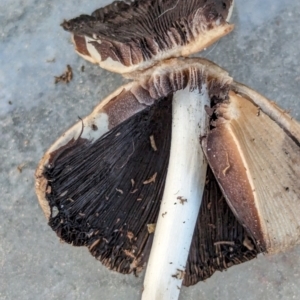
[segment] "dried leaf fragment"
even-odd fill
[[[59,76],[55,76],[55,84],[60,83],[58,82],[66,83],[66,84],[70,82],[71,81],[73,77],[73,73],[72,69],[70,65],[67,65],[65,72],[61,75]]]

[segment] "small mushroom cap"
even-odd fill
[[[125,73],[148,68],[160,61],[172,57],[188,56],[205,48],[233,30],[233,25],[229,25],[227,21],[230,16],[233,4],[233,0],[192,0],[186,1],[182,0],[172,1],[168,0],[156,1],[148,0],[144,1],[117,1],[92,13],[92,15],[82,15],[74,19],[62,23],[64,29],[73,33],[73,40],[77,53],[91,62],[99,64],[104,68],[117,73]]]

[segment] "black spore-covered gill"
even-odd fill
[[[48,168],[45,168],[44,174],[52,191],[46,196],[52,211],[49,224],[61,239],[76,246],[88,246],[92,254],[107,266],[125,274],[133,270],[131,264],[143,256],[142,252],[148,240],[147,224],[156,222],[163,191],[169,157],[171,130],[171,99],[165,98],[148,108],[125,121],[94,142],[82,139],[75,141],[55,152]]]
[[[215,271],[222,271],[227,269],[232,266],[248,261],[256,257],[258,253],[263,251],[256,242],[239,222],[232,212],[225,199],[210,168],[208,168],[205,188],[203,196],[200,210],[193,236],[192,242],[187,262],[183,284],[187,286],[193,285],[212,276]]]

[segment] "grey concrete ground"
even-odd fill
[[[123,80],[120,76],[105,71],[83,60],[76,55],[70,42],[69,35],[58,26],[62,20],[76,16],[81,13],[89,13],[110,1],[99,0],[74,1],[2,0],[0,4],[0,151],[0,190],[2,196],[0,202],[0,299],[139,299],[142,288],[143,277],[125,276],[107,270],[89,254],[87,250],[60,243],[46,222],[34,193],[34,171],[45,150],[70,126],[78,120],[78,116],[86,116],[100,100],[122,84]],[[292,0],[237,0],[232,20],[236,25],[235,31],[202,54],[228,70],[236,80],[243,82],[272,99],[291,112],[294,117],[300,120],[299,86],[300,82],[300,31],[299,27],[300,11],[300,2]],[[300,299],[300,245],[286,253],[274,256],[260,256],[255,260],[216,274],[206,282],[182,290],[181,299]],[[68,85],[54,85],[54,75],[61,75],[68,63],[74,69],[74,80]],[[21,173],[17,169],[20,164],[24,166]],[[81,72],[81,65],[85,65],[85,71]]]

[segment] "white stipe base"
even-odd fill
[[[147,267],[142,298],[144,300],[161,300],[178,299],[182,282],[185,272],[185,268],[193,233],[200,207],[206,178],[207,164],[200,145],[200,136],[205,135],[208,125],[208,118],[204,108],[205,105],[211,105],[206,88],[204,86],[201,93],[197,90],[189,93],[189,88],[176,92],[173,98],[171,151],[165,188],[155,232],[154,239]]]

